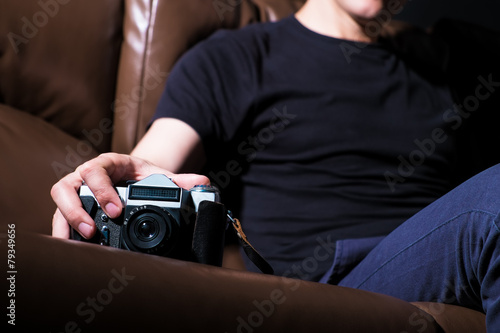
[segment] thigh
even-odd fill
[[[389,235],[358,265],[341,281],[339,285],[379,292],[410,301],[435,301],[465,306],[479,310],[498,307],[497,301],[500,295],[500,287],[495,276],[500,271],[498,214],[500,207],[500,167],[496,166],[478,175],[444,196],[411,218]]]

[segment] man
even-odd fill
[[[106,213],[113,218],[121,213],[122,205],[112,185],[120,180],[141,179],[152,173],[166,173],[181,187],[210,183],[208,177],[183,172],[206,173],[225,192],[224,203],[240,217],[251,240],[275,268],[277,274],[377,291],[409,300],[440,300],[486,310],[489,327],[497,327],[499,287],[493,272],[498,265],[496,219],[500,197],[491,185],[500,183],[499,168],[492,169],[434,203],[385,237],[403,222],[453,188],[454,159],[458,149],[454,118],[442,116],[454,104],[449,87],[437,71],[422,71],[400,57],[393,45],[371,29],[378,13],[397,11],[394,1],[370,0],[309,0],[296,15],[274,24],[255,25],[236,32],[222,32],[199,44],[180,61],[172,73],[151,127],[131,155],[106,154],[84,164],[53,187],[52,194],[58,206],[53,223],[53,236],[68,238],[70,224],[88,239],[95,231],[94,223],[81,207],[77,192],[83,180],[90,187]]]

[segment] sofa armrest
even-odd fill
[[[486,327],[485,314],[477,311],[459,306],[432,302],[414,302],[412,304],[433,316],[436,321],[442,328],[444,332],[465,333],[476,332],[474,333],[487,332]]]
[[[208,266],[110,248],[79,242],[56,239],[48,236],[17,232],[16,239],[15,308],[16,328],[23,330],[77,332],[84,331],[101,332],[118,331],[145,332],[165,330],[176,332],[357,332],[441,332],[440,328],[431,316],[409,303],[387,296],[364,291],[285,278]],[[3,241],[1,247],[6,252]]]
[[[78,140],[55,126],[34,115],[0,104],[0,174],[0,207],[2,226],[8,223],[16,223],[20,229],[46,234],[51,234],[51,220],[56,208],[50,196],[50,189],[59,179],[80,164],[98,154],[87,140]]]

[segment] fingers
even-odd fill
[[[195,174],[169,174],[171,175],[166,175],[170,178],[180,187],[187,189],[190,189],[196,185],[210,185],[210,180],[206,177],[201,175]]]
[[[85,183],[90,189],[103,210],[110,218],[116,218],[121,214],[122,208],[122,204],[119,196],[113,187],[114,183],[122,179],[125,174],[126,176],[125,168],[117,164],[123,162],[121,157],[108,154],[100,156],[97,158],[82,165],[76,169],[75,173],[78,174]]]
[[[58,209],[54,215],[53,220],[53,235],[57,237],[69,238],[69,227],[67,223],[80,232],[83,237],[87,238],[91,238],[95,232],[95,224],[93,220],[83,208],[77,191],[81,185],[82,180],[76,173],[72,173],[62,179],[52,187],[51,194],[58,207]]]
[[[61,213],[59,209],[57,209],[53,217],[52,224],[52,236],[59,238],[68,239],[70,236],[70,228],[68,223],[64,217]]]
[[[196,185],[207,185],[211,183],[208,178],[204,176],[193,174],[173,174],[144,160],[126,155],[112,154],[102,154],[97,158],[78,167],[76,171],[91,190],[104,211],[110,218],[115,218],[121,215],[123,205],[119,196],[112,185],[123,180],[140,180],[154,173],[164,174],[171,178],[179,187],[189,189]]]
[[[52,187],[51,194],[53,199],[58,206],[58,210],[55,214],[53,220],[53,235],[57,237],[69,238],[69,225],[76,230],[85,238],[91,238],[95,233],[96,228],[93,220],[82,206],[78,191],[84,181],[93,192],[106,214],[113,218],[119,216],[121,212],[121,202],[119,197],[113,187],[113,183],[109,176],[119,179],[121,171],[127,169],[115,164],[122,162],[124,158],[120,157],[116,154],[106,154],[88,162],[79,167],[72,173],[62,179]]]
[[[72,173],[60,180],[51,190],[51,194],[58,207],[53,219],[53,235],[57,237],[69,238],[69,226],[73,227],[84,237],[88,239],[94,235],[96,227],[93,220],[82,206],[78,192],[83,181],[89,187],[104,212],[111,218],[116,218],[121,214],[123,207],[122,202],[114,187],[115,183],[124,180],[140,180],[154,173],[162,173],[171,178],[178,186],[189,189],[196,185],[210,185],[208,177],[194,174],[173,174],[144,160],[126,155],[107,153],[83,164]]]

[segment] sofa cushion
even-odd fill
[[[0,5],[0,101],[11,106],[42,118],[77,138],[84,138],[83,130],[97,129],[102,118],[112,118],[112,110],[119,54],[122,37],[123,0],[100,0],[96,1],[76,0],[49,0],[33,1],[1,0]],[[107,135],[97,148],[102,151],[109,149],[111,135]]]
[[[51,218],[56,208],[50,196],[50,190],[53,184],[63,176],[88,159],[97,155],[96,151],[91,147],[90,142],[99,140],[99,132],[94,132],[85,140],[77,140],[56,127],[33,115],[0,104],[0,175],[0,211],[2,215],[2,225],[15,222],[18,229],[24,229],[39,233],[49,234],[51,230]]]

